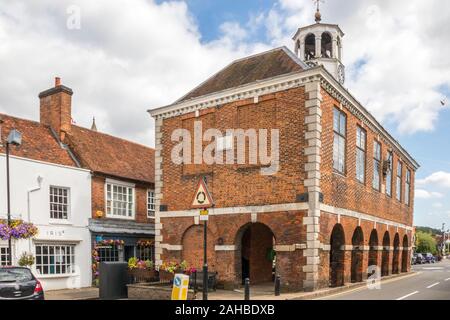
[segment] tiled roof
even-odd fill
[[[12,117],[4,114],[0,114],[0,118],[4,121],[0,126],[0,135],[3,146],[0,145],[0,153],[6,153],[4,143],[13,127],[22,133],[22,143],[20,147],[11,146],[10,150],[10,154],[16,156],[41,161],[62,165],[73,166],[78,166],[71,157],[67,149],[64,149],[55,138],[49,127],[45,126],[38,122]]]
[[[103,133],[72,125],[71,131],[67,136],[67,143],[83,167],[89,168],[92,171],[116,177],[123,178],[150,183],[154,183],[154,149]]]
[[[214,75],[177,101],[180,102],[201,96],[220,91],[232,88],[281,75],[305,70],[308,67],[303,63],[290,51],[286,47],[282,47],[238,60],[232,63]]]

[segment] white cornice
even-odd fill
[[[356,116],[363,121],[375,132],[389,144],[396,149],[399,154],[410,162],[416,171],[420,166],[397,141],[392,137],[366,108],[357,100],[325,69],[321,66],[318,66],[304,71],[295,72],[259,81],[206,95],[185,101],[154,109],[147,111],[156,119],[164,119],[182,115],[200,110],[214,107],[233,102],[286,90],[302,86],[309,82],[319,80],[325,90]]]

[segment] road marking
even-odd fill
[[[321,296],[316,298],[312,298],[312,300],[327,300],[333,297],[343,295],[354,293],[354,292],[366,290],[370,292],[371,291],[381,291],[379,290],[369,290],[366,286],[362,285],[362,286],[354,288],[354,289],[343,290],[342,292],[333,293],[328,295]],[[412,277],[417,276],[423,273],[422,271],[415,271],[404,275],[388,279],[381,279],[381,284],[382,286],[386,284],[406,279]],[[382,287],[381,290],[383,289]]]
[[[442,267],[425,267],[421,269],[425,270],[441,270],[445,268]]]
[[[418,291],[414,291],[416,292],[413,292],[409,294],[404,296],[397,299],[395,300],[403,300],[409,297],[418,293],[420,292]]]
[[[435,283],[427,287],[427,289],[429,289],[439,284],[441,282],[436,282],[438,283]]]
[[[445,279],[445,281],[450,281],[450,278],[446,278],[448,279]]]

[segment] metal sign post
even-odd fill
[[[197,187],[196,191],[194,195],[192,203],[191,208],[201,209],[200,212],[200,221],[204,221],[204,233],[203,246],[204,254],[203,261],[204,259],[203,268],[203,300],[208,300],[208,288],[209,290],[208,281],[208,274],[207,251],[207,225],[209,214],[208,209],[214,206],[213,200],[209,192],[204,178],[200,178]]]
[[[204,256],[203,275],[203,300],[208,300],[208,274],[207,253],[207,232],[208,210],[204,209],[203,211],[206,211],[206,219],[204,219]]]

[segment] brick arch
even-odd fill
[[[368,260],[368,266],[372,271],[373,272],[375,271],[373,266],[377,266],[378,268],[378,248],[379,244],[378,231],[375,229],[373,229],[370,234],[369,243],[368,242],[369,247]],[[372,273],[367,275],[370,277]]]
[[[204,229],[203,225],[192,225],[186,229],[182,236],[181,240],[182,246],[182,250],[181,259],[187,262],[188,266],[198,268],[196,269],[201,270],[203,265],[204,249]],[[215,246],[216,238],[214,233],[208,227],[207,238],[207,255],[209,271],[216,271],[216,263]]]
[[[402,250],[402,263],[401,272],[408,272],[408,268],[409,252],[409,242],[407,234],[405,234],[403,238],[402,245],[403,249]]]
[[[388,230],[384,234],[382,242],[383,249],[382,252],[381,273],[382,276],[386,276],[389,275],[389,269],[390,249],[390,235]]]
[[[345,243],[345,234],[344,229],[342,225],[338,223],[333,228],[330,238],[330,245],[331,249],[330,254],[330,273],[329,277],[330,281],[330,287],[336,287],[343,286],[345,282],[344,274],[345,264],[345,249],[344,251]]]
[[[268,225],[258,222],[254,223],[248,223],[241,226],[236,233],[235,238],[235,267],[236,281],[241,282],[247,277],[249,277],[252,284],[256,284],[261,283],[273,281],[272,268],[272,264],[273,262],[268,259],[269,250],[275,245],[276,237],[273,231]]]
[[[394,237],[393,246],[393,253],[392,268],[392,272],[393,274],[397,274],[399,273],[400,245],[400,237],[398,232],[397,232]]]
[[[351,266],[351,280],[353,283],[358,282],[362,282],[363,278],[362,274],[363,270],[363,257],[364,253],[363,249],[364,245],[364,236],[363,231],[361,227],[357,227],[354,232],[352,238],[352,243]]]

